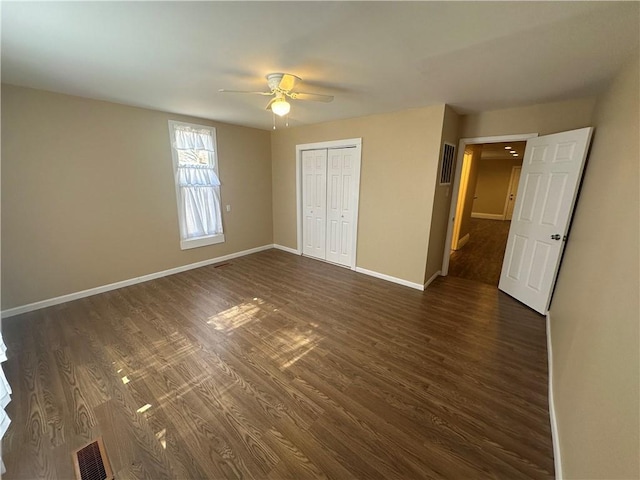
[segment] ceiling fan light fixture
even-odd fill
[[[284,98],[279,98],[271,103],[271,109],[273,113],[281,117],[287,115],[290,111],[291,106]]]

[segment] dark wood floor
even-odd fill
[[[471,218],[469,241],[459,250],[452,252],[450,259],[449,275],[498,286],[511,221],[506,221]]]
[[[230,261],[228,265],[205,267],[4,320],[4,336],[9,348],[5,371],[15,393],[7,409],[13,421],[2,444],[7,471],[5,478],[72,478],[71,451],[102,435],[116,478],[253,478],[257,479],[306,478],[405,478],[549,478],[554,475],[547,398],[545,320],[491,286],[452,277],[437,279],[424,293],[275,249]]]

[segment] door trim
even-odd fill
[[[483,137],[461,138],[459,143],[455,169],[455,175],[452,192],[448,226],[444,252],[441,273],[442,277],[448,275],[450,255],[450,251],[453,234],[453,220],[456,213],[461,177],[461,168],[463,163],[464,153],[467,145],[524,141],[538,137],[539,133],[530,133],[526,134],[521,134]]]
[[[353,190],[354,200],[354,229],[352,237],[352,251],[353,253],[349,269],[356,271],[358,221],[359,209],[360,176],[361,162],[362,138],[353,138],[351,139],[338,140],[303,144],[296,145],[296,207],[297,229],[297,248],[296,253],[301,255],[303,251],[303,244],[302,240],[303,230],[302,189],[302,151],[309,150],[327,149],[348,148],[355,148],[356,153],[355,158],[355,180],[357,188]]]
[[[471,161],[471,157],[465,162],[465,158],[474,156],[472,152],[464,152],[461,170],[459,191],[463,192],[463,197],[462,201],[458,198],[457,204],[455,212],[455,216],[459,217],[461,215],[466,198],[467,193],[470,169]],[[459,237],[461,223],[459,218],[457,219],[452,219],[452,243],[450,247],[451,250],[459,250],[469,239],[469,234],[465,235],[464,243]]]
[[[514,184],[515,173],[517,169],[522,170],[522,165],[518,166],[513,166],[510,176],[508,187],[507,196],[506,194],[505,204],[503,212],[503,220],[511,220],[507,219],[508,207],[510,198],[510,192],[512,191]],[[515,197],[514,199],[514,206],[515,204]]]

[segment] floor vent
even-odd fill
[[[108,460],[102,439],[98,438],[84,447],[74,452],[73,458],[77,480],[110,480],[114,478]]]
[[[230,263],[223,263],[221,264],[215,265],[214,268],[220,268],[225,267],[231,265]]]

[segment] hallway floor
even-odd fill
[[[461,249],[452,253],[450,258],[449,275],[498,286],[510,225],[510,221],[491,220],[471,218],[470,238],[466,245]]]

